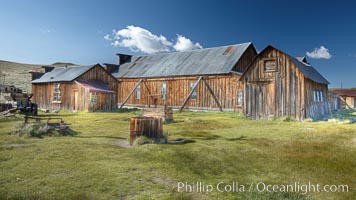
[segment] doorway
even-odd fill
[[[269,82],[262,82],[256,83],[257,89],[257,94],[255,95],[257,104],[256,107],[256,117],[259,118],[272,118],[276,116],[276,91],[275,82],[271,81],[267,81]]]
[[[78,110],[78,91],[76,88],[74,91],[73,89],[74,102],[73,106],[73,110]]]

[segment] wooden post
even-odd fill
[[[143,80],[144,79],[140,79],[137,83],[135,87],[133,89],[129,94],[122,104],[121,105],[119,109],[121,109],[125,104],[134,92],[136,89],[140,84]]]
[[[344,107],[347,109],[346,107],[349,107],[347,108],[352,109],[350,105],[348,105],[347,101],[341,96],[340,95],[338,96],[340,100],[344,102],[346,106]]]
[[[186,98],[184,102],[180,108],[179,111],[180,113],[182,110],[183,109],[190,98],[192,94],[198,85],[201,80],[202,80],[202,76],[200,76],[196,83],[194,85],[192,89]]]
[[[203,81],[205,84],[207,88],[213,97],[218,106],[220,111],[222,111],[222,107],[218,100],[218,99],[215,95],[213,91],[210,86],[204,78]]]

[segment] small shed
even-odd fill
[[[332,108],[335,110],[346,109],[356,109],[356,89],[330,89],[329,93],[329,101],[332,106]]]
[[[106,110],[112,110],[117,108],[117,89],[118,83],[115,77],[114,77],[109,73],[99,64],[94,64],[96,65],[82,66],[56,67],[49,71],[39,78],[32,81],[33,101],[37,103],[40,108],[60,110],[58,109],[71,110],[91,111]]]

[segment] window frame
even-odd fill
[[[191,100],[196,100],[197,98],[197,88],[195,88],[195,89],[192,93],[190,97]],[[196,83],[197,82],[191,81],[190,84],[190,90],[191,92],[194,87]]]
[[[97,104],[98,96],[97,94],[91,94],[90,103],[92,106]]]
[[[140,98],[141,100],[141,88],[140,84],[136,87],[135,92],[135,99],[139,100]]]
[[[61,91],[61,83],[54,83],[53,88],[53,94],[52,92],[53,96],[52,101],[54,103],[61,103],[62,98]]]
[[[166,100],[167,98],[167,84],[165,83],[161,83],[161,100]]]
[[[239,90],[237,93],[237,99],[236,104],[237,106],[242,107],[243,105],[243,91]]]
[[[263,69],[264,73],[275,72],[279,71],[278,70],[278,66],[277,57],[273,58],[266,58],[262,59],[263,63]],[[269,62],[274,62],[275,66],[274,64],[275,68],[273,69],[267,69],[266,67],[266,63]]]
[[[316,102],[323,102],[324,100],[323,91],[321,90],[313,90],[313,101]]]

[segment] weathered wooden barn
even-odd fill
[[[327,99],[328,95],[328,86],[329,82],[308,63],[304,57],[299,57],[295,58],[271,46],[269,46],[259,53],[249,65],[243,75],[240,79],[242,84],[243,98],[243,111],[245,115],[255,119],[289,116],[299,120],[307,118],[318,118],[326,115],[330,113],[330,107]]]
[[[141,56],[118,54],[119,60],[118,65],[110,64],[105,64],[105,69],[100,65],[46,69],[47,73],[32,82],[33,86],[34,100],[41,107],[55,109],[80,110],[109,110],[124,106],[157,107],[169,106],[175,108],[207,109],[218,110],[233,110],[241,112],[253,119],[270,118],[288,116],[301,120],[308,118],[319,118],[329,114],[331,110],[328,98],[328,81],[309,64],[305,57],[293,57],[271,46],[267,47],[258,55],[252,43],[243,43],[234,45],[188,51]]]
[[[252,42],[240,44],[182,52],[177,52],[143,56],[133,56],[118,54],[120,66],[111,72],[119,80],[118,94],[118,101],[120,108],[124,105],[133,106],[161,106],[168,105],[176,108],[213,109],[226,110],[241,109],[241,96],[237,93],[240,89],[239,79],[247,66],[257,54]]]
[[[79,110],[93,111],[102,110],[111,110],[117,108],[117,93],[118,83],[115,77],[114,77],[103,68],[99,63],[95,65],[85,66],[59,67],[53,68],[46,70],[47,72],[40,77],[32,81],[32,91],[34,95],[32,101],[37,103],[40,108],[52,109]]]
[[[331,107],[335,110],[346,109],[356,109],[356,89],[330,89],[329,99]]]

